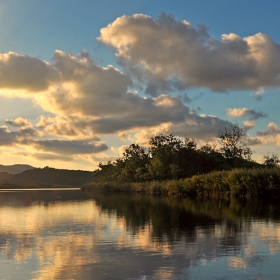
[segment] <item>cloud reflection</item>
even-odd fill
[[[120,214],[114,199],[107,197],[108,203],[115,203],[115,208],[104,207],[100,202],[93,199],[60,201],[47,201],[30,199],[28,204],[8,206],[3,204],[0,213],[0,259],[9,259],[14,262],[14,266],[29,273],[25,278],[34,280],[65,279],[90,279],[93,275],[98,279],[140,279],[146,275],[158,279],[175,279],[179,274],[183,277],[192,276],[195,268],[204,267],[205,271],[213,266],[221,259],[225,258],[225,263],[218,268],[226,274],[231,270],[240,271],[249,270],[260,265],[265,265],[266,261],[260,248],[263,244],[267,245],[266,257],[279,255],[280,234],[280,226],[274,223],[268,224],[246,220],[239,221],[240,230],[236,228],[237,222],[232,228],[225,222],[221,222],[217,215],[215,224],[207,224],[203,227],[199,226],[194,214],[194,207],[190,204],[184,204],[186,208],[180,208],[182,221],[190,224],[183,232],[164,232],[162,225],[157,228],[148,214],[142,225],[137,225],[124,214]],[[164,215],[160,207],[156,201],[161,201],[165,209],[164,216],[168,220],[169,210],[174,216],[173,208],[164,204],[170,200],[151,200],[153,204],[145,206],[146,212],[150,213],[150,207],[157,205],[158,213],[153,214],[154,223],[160,221],[155,215]],[[6,274],[11,272],[0,262],[0,270],[6,270]],[[124,201],[120,201],[123,207],[130,207]],[[130,208],[129,214],[133,215],[134,210]],[[27,199],[22,194],[22,202]],[[207,211],[210,217],[212,211]],[[175,233],[173,240],[170,236]]]

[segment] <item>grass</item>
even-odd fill
[[[270,169],[266,168],[261,168],[257,169],[234,169],[230,171],[219,171],[206,174],[197,175],[189,178],[179,180],[159,181],[151,181],[138,183],[118,182],[99,183],[95,182],[87,185],[83,189],[91,191],[107,191],[130,192],[138,192],[154,194],[171,194],[195,196],[199,196],[232,197],[251,197],[274,196],[280,196],[280,168],[274,168]]]

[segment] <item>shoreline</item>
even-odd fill
[[[0,187],[0,192],[9,191],[34,191],[38,190],[38,191],[55,190],[81,190],[81,187],[23,187],[9,188],[5,187],[5,188]]]
[[[116,192],[120,192],[143,193],[155,195],[179,195],[201,197],[214,197],[221,198],[238,197],[242,198],[249,197],[267,197],[271,196],[276,197],[280,197],[280,168],[258,168],[254,169],[234,169],[230,171],[218,171],[194,176],[189,178],[177,180],[159,181],[133,182],[94,182],[80,188],[83,190],[93,192],[97,191]]]

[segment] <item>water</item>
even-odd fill
[[[114,194],[88,194],[78,190],[35,190],[27,191],[0,192],[0,280],[11,279],[15,280],[34,279],[46,280],[55,279],[77,279],[81,280],[96,279],[257,279],[280,279],[280,213],[279,202],[241,201],[216,201],[185,198]]]

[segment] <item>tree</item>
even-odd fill
[[[152,177],[158,180],[171,178],[173,175],[177,173],[177,163],[175,162],[176,154],[183,148],[183,143],[180,139],[176,138],[173,134],[167,135],[161,134],[152,138],[151,138],[149,143],[150,147],[149,150],[151,159],[149,165],[149,172]]]
[[[279,167],[280,160],[278,156],[276,154],[272,154],[271,156],[268,155],[264,156],[264,165],[269,168],[272,168]]]
[[[137,144],[131,144],[127,149],[126,147],[124,154],[123,152],[124,159],[125,161],[130,159],[132,158],[136,158],[142,160],[146,159],[147,155],[145,152],[145,150]]]
[[[235,159],[239,158],[240,159],[245,159],[250,160],[251,158],[252,153],[250,149],[251,148],[246,147],[243,141],[244,135],[245,137],[245,132],[243,128],[237,125],[232,125],[230,128],[226,128],[218,134],[219,142],[220,146],[220,151],[225,158],[228,159],[229,162],[233,167]]]
[[[157,150],[161,149],[165,149],[169,151],[177,151],[181,149],[183,145],[182,141],[175,137],[173,134],[167,135],[160,134],[150,139],[149,144],[150,146],[150,150],[152,154]]]
[[[197,145],[194,139],[195,138],[192,138],[186,137],[184,143],[184,145],[187,149],[194,150],[196,149]]]
[[[120,174],[119,179],[123,181],[141,181],[146,179],[147,175],[147,171],[148,155],[142,147],[141,147],[137,144],[132,144],[127,148],[126,148],[124,153],[123,154],[123,162],[124,164]]]
[[[200,147],[200,151],[206,153],[216,153],[218,152],[217,147],[217,140],[211,139],[213,140],[211,140],[207,142],[202,146]]]

